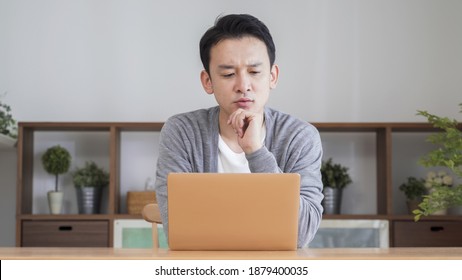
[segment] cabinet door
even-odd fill
[[[394,247],[447,247],[462,246],[462,222],[458,221],[421,221],[417,222],[409,221],[394,221]]]
[[[23,221],[22,226],[22,239],[21,246],[28,247],[109,247],[109,221]]]

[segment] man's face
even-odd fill
[[[265,44],[257,38],[251,37],[245,37],[238,39],[227,39],[220,42],[211,49],[209,70],[210,75],[204,71],[201,74],[201,81],[206,92],[210,94],[214,94],[224,116],[228,116],[239,108],[258,113],[263,113],[263,109],[268,100],[269,96],[270,90],[276,86],[278,74],[278,69],[276,65],[270,66],[269,58]]]

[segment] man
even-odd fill
[[[320,170],[322,151],[319,133],[312,125],[270,108],[265,107],[271,90],[277,86],[279,69],[275,62],[275,47],[269,31],[266,26],[255,17],[248,15],[228,15],[218,19],[215,24],[203,36],[200,42],[200,54],[204,69],[201,73],[200,77],[204,90],[215,98],[219,106],[173,116],[167,121],[162,129],[157,170],[156,187],[157,197],[165,230],[168,232],[167,193],[166,176],[172,172],[296,173],[301,175],[298,243],[299,247],[306,246],[313,238],[319,226],[322,214],[322,184]]]

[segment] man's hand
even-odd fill
[[[263,146],[262,142],[263,124],[263,114],[260,114],[244,110],[245,109],[239,109],[230,115],[228,120],[228,124],[233,128],[237,135],[238,143],[244,152],[248,154],[255,152]]]

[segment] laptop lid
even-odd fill
[[[171,173],[168,177],[169,248],[173,250],[297,250],[298,220],[300,189],[300,174],[238,173]]]

